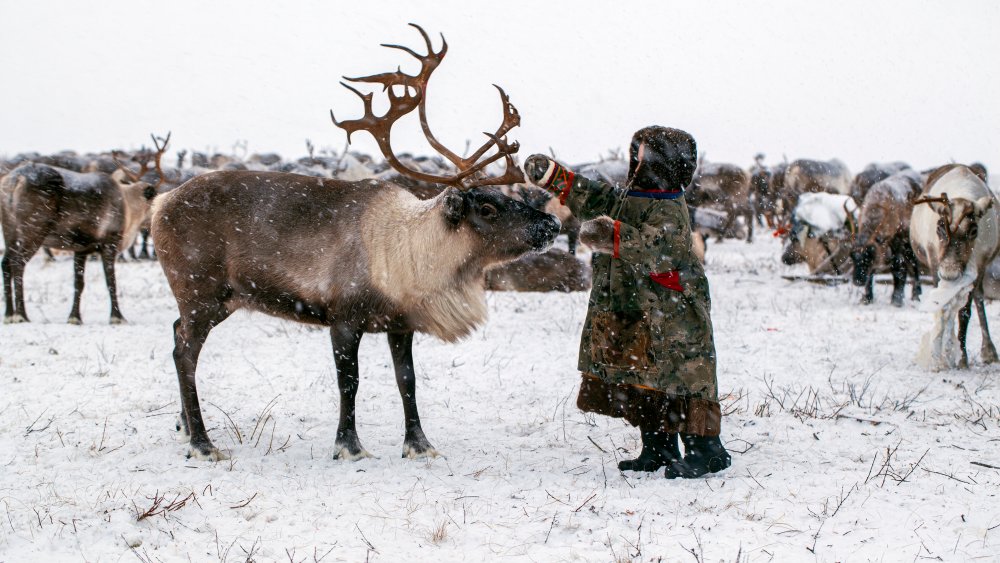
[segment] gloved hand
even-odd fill
[[[591,247],[594,251],[609,254],[613,253],[614,245],[614,221],[608,217],[601,217],[590,221],[584,222],[581,228],[579,240],[585,244]]]
[[[569,169],[541,154],[533,154],[526,160],[524,168],[528,181],[535,185],[548,191],[558,197],[559,202],[564,205],[573,187],[576,175]]]
[[[524,170],[528,181],[537,186],[544,187],[542,181],[551,166],[555,166],[555,162],[544,155],[540,154],[533,154],[525,161]]]

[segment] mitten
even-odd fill
[[[558,196],[561,203],[565,204],[566,198],[572,188],[575,177],[573,172],[542,154],[533,154],[526,160],[524,168],[527,179],[533,184],[549,191]]]
[[[614,245],[614,221],[608,217],[601,217],[584,223],[583,224],[580,231],[580,241],[591,247],[594,251],[609,254],[613,253]]]

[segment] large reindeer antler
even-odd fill
[[[430,77],[445,56],[448,46],[442,33],[442,48],[435,53],[429,35],[418,25],[410,23],[423,37],[428,53],[422,55],[405,46],[389,44],[383,46],[404,51],[420,61],[422,69],[415,75],[409,75],[400,70],[356,78],[344,77],[348,82],[381,84],[389,99],[390,107],[382,117],[374,115],[372,105],[373,93],[364,94],[345,82],[340,83],[361,98],[364,106],[364,116],[358,119],[337,122],[332,110],[330,114],[334,124],[347,132],[349,143],[351,134],[359,130],[367,131],[374,137],[382,153],[392,167],[400,173],[418,180],[449,185],[468,190],[474,186],[524,183],[524,176],[511,157],[519,150],[518,142],[508,143],[505,136],[512,129],[520,124],[520,115],[503,89],[494,84],[500,94],[504,113],[502,123],[493,134],[484,132],[489,139],[470,156],[463,158],[447,148],[434,137],[427,122],[426,110],[427,88]],[[404,166],[392,152],[390,137],[393,123],[418,108],[421,127],[430,145],[457,168],[457,173],[450,176],[433,175]],[[507,166],[501,176],[489,177],[484,174],[485,167],[502,158]],[[483,159],[484,155],[494,146],[497,153]],[[402,86],[403,93],[399,93],[393,88]]]

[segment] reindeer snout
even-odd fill
[[[546,216],[536,223],[535,223],[530,231],[531,241],[532,248],[537,251],[542,251],[550,247],[559,233],[561,228],[561,222],[555,216],[547,215]]]

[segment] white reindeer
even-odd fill
[[[988,266],[1000,253],[1000,213],[995,197],[982,180],[966,166],[953,164],[933,170],[927,177],[924,197],[917,201],[912,212],[910,228],[911,243],[917,256],[939,279],[939,286],[929,296],[929,307],[934,313],[933,327],[923,338],[917,360],[924,367],[935,370],[959,367],[968,368],[966,337],[971,314],[971,305],[975,302],[982,332],[981,354],[984,363],[997,362],[998,356],[989,334],[984,303],[983,282]],[[957,347],[954,324],[956,316],[958,320]]]

